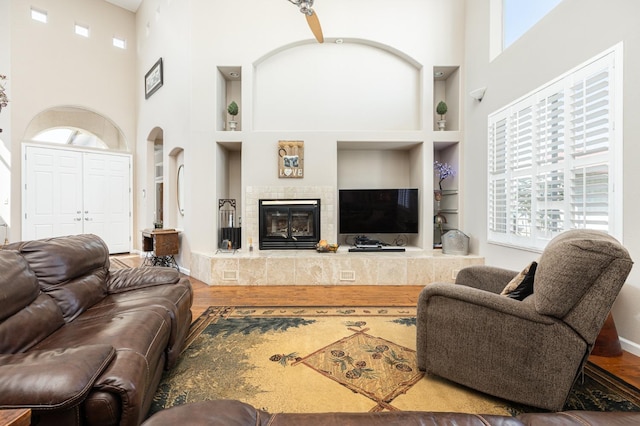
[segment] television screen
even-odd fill
[[[391,233],[395,234],[408,233],[418,233],[418,219],[419,215],[418,198],[418,189],[339,189],[339,234],[378,234]]]

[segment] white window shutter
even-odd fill
[[[621,173],[614,174],[613,168],[620,164],[614,146],[620,130],[615,129],[615,98],[622,90],[620,82],[616,82],[615,62],[621,48],[617,47],[497,112],[489,115],[488,237],[490,241],[531,248],[542,249],[550,239],[567,229],[574,228],[596,229],[611,233],[620,227],[613,224],[613,207],[622,197],[614,197],[614,176],[621,177]]]

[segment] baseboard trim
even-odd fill
[[[620,337],[619,339],[623,350],[624,350],[637,356],[640,356],[640,344],[631,341]]]

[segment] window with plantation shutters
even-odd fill
[[[542,249],[550,239],[567,229],[582,228],[601,230],[620,238],[621,219],[613,213],[621,210],[621,158],[622,146],[621,129],[615,129],[616,105],[620,105],[621,81],[616,74],[616,63],[621,58],[621,47],[616,47],[489,116],[488,143],[488,241],[526,248]]]

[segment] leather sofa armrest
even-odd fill
[[[119,269],[110,272],[107,281],[107,289],[110,294],[159,285],[174,284],[178,282],[180,278],[179,272],[173,268],[165,267],[138,267],[136,268]]]
[[[517,418],[522,421],[524,425],[531,426],[588,426],[592,425],[623,426],[630,426],[640,424],[640,413],[636,412],[609,412],[587,411],[566,411],[555,413],[527,413],[518,415]]]
[[[0,354],[0,409],[10,408],[55,409],[67,409],[80,403],[90,391],[96,379],[105,369],[115,355],[115,349],[110,345],[89,345],[72,348],[33,351],[15,354]]]

